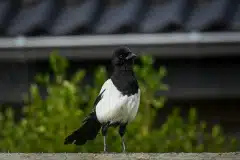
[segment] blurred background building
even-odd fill
[[[240,31],[240,1],[236,0],[0,0],[0,104],[10,104],[18,108],[22,105],[22,94],[27,92],[29,86],[33,81],[34,75],[38,72],[44,72],[50,70],[47,64],[49,53],[54,49],[58,49],[61,55],[68,57],[72,63],[71,71],[81,67],[92,71],[96,65],[101,64],[107,65],[112,51],[116,46],[127,45],[138,54],[150,54],[157,58],[157,64],[166,67],[168,74],[164,81],[171,86],[169,91],[160,94],[169,96],[167,106],[160,114],[163,118],[171,110],[171,106],[181,106],[184,111],[193,106],[198,108],[201,119],[207,120],[209,124],[219,123],[223,125],[228,133],[238,134],[240,122]],[[159,117],[159,122],[163,121]]]

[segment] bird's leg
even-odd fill
[[[105,123],[102,127],[101,132],[102,130],[102,134],[104,139],[103,138],[104,142],[104,151],[106,154],[107,150],[107,145],[106,140],[107,130],[109,126],[109,123]]]
[[[126,149],[124,140],[124,136],[126,129],[126,125],[128,124],[121,124],[119,128],[119,133],[121,137],[122,148],[122,152],[126,152]]]
[[[122,143],[122,152],[126,152],[125,142],[124,141],[124,137],[121,137]]]
[[[102,137],[104,138],[104,152],[107,152],[107,147],[106,140],[106,136]]]

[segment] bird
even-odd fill
[[[98,95],[95,100],[92,111],[86,116],[82,122],[82,125],[77,129],[73,131],[70,135],[65,138],[64,144],[68,144],[83,145],[89,140],[94,140],[100,131],[102,133],[103,139],[104,144],[103,149],[105,153],[108,152],[108,147],[106,142],[107,132],[109,127],[119,127],[118,132],[121,138],[122,152],[126,152],[126,148],[125,144],[124,137],[128,124],[134,120],[137,114],[139,108],[140,100],[140,90],[138,82],[133,69],[134,63],[137,56],[136,54],[132,52],[127,46],[122,46],[115,49],[112,54],[111,61],[112,66],[113,70],[110,76],[103,84]]]

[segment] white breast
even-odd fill
[[[98,120],[102,123],[110,121],[111,122],[123,122],[121,123],[131,122],[135,117],[137,113],[139,105],[140,99],[140,88],[136,94],[129,96],[123,96],[120,91],[119,92],[112,82],[109,78],[104,84],[100,92],[100,93],[104,90],[102,98],[96,106],[96,113]]]

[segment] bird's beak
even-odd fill
[[[133,59],[135,59],[137,57],[136,54],[132,53],[126,57],[126,60]]]

